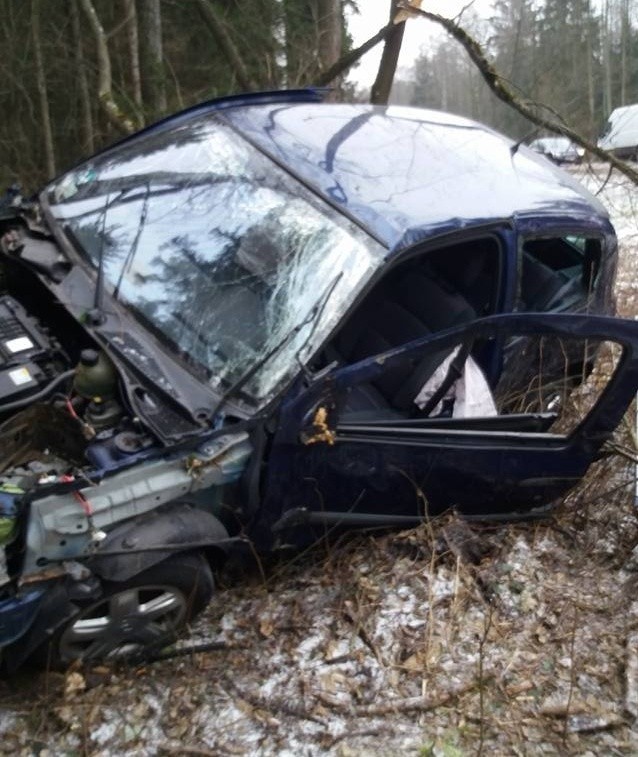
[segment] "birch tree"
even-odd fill
[[[81,115],[79,127],[82,146],[86,152],[91,153],[95,150],[93,117],[91,101],[83,42],[78,4],[80,0],[70,0],[70,12],[72,25],[73,39],[80,104],[80,111]]]
[[[162,18],[160,0],[139,0],[139,24],[141,31],[140,44],[142,94],[150,117],[155,118],[164,114],[167,109],[167,103],[162,34]]]
[[[47,175],[51,179],[56,173],[56,165],[48,95],[41,43],[40,18],[40,0],[32,0],[31,11],[32,34],[36,72],[37,89],[38,93],[42,126],[42,137],[44,145]]]
[[[139,40],[137,10],[135,0],[124,0],[123,4],[126,20],[125,19],[126,28],[131,88],[131,93],[132,99],[138,110],[138,119],[143,123],[142,115],[143,107],[140,62]]]

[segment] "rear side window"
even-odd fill
[[[525,240],[522,246],[520,268],[519,311],[557,312],[578,310],[585,307],[594,291],[601,260],[602,244],[600,239],[576,235],[568,236]]]

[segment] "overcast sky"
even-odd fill
[[[371,37],[388,22],[390,4],[389,0],[359,0],[360,13],[349,15],[348,25],[356,48]],[[407,22],[402,45],[399,66],[410,67],[418,55],[422,46],[428,49],[436,39],[444,35],[444,31],[428,20],[415,18]],[[477,14],[486,17],[491,15],[492,0],[448,0],[423,0],[422,7],[426,10],[450,17],[455,17],[463,8],[471,6]],[[356,69],[351,70],[348,78],[362,87],[370,87],[375,78],[382,49],[382,42],[363,57]]]

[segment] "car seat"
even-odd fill
[[[373,290],[333,340],[331,358],[336,358],[343,363],[349,364],[409,343],[433,333],[473,320],[476,316],[475,311],[462,296],[426,274],[420,265],[403,271],[395,277],[391,275]],[[421,358],[412,359],[385,371],[371,382],[353,387],[346,405],[346,413],[378,410],[405,415],[415,410],[414,399],[420,389],[447,352],[428,355]]]

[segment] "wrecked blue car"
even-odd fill
[[[225,98],[189,109],[129,137],[53,181],[33,200],[7,199],[1,213],[0,271],[0,646],[7,670],[30,658],[50,665],[151,653],[165,646],[211,599],[214,570],[236,546],[265,552],[307,544],[342,528],[409,527],[451,507],[468,518],[527,518],[544,513],[583,477],[620,421],[638,388],[638,324],[612,317],[617,243],[605,209],[568,176],[531,151],[474,122],[433,111],[322,103],[318,91],[298,91]]]

